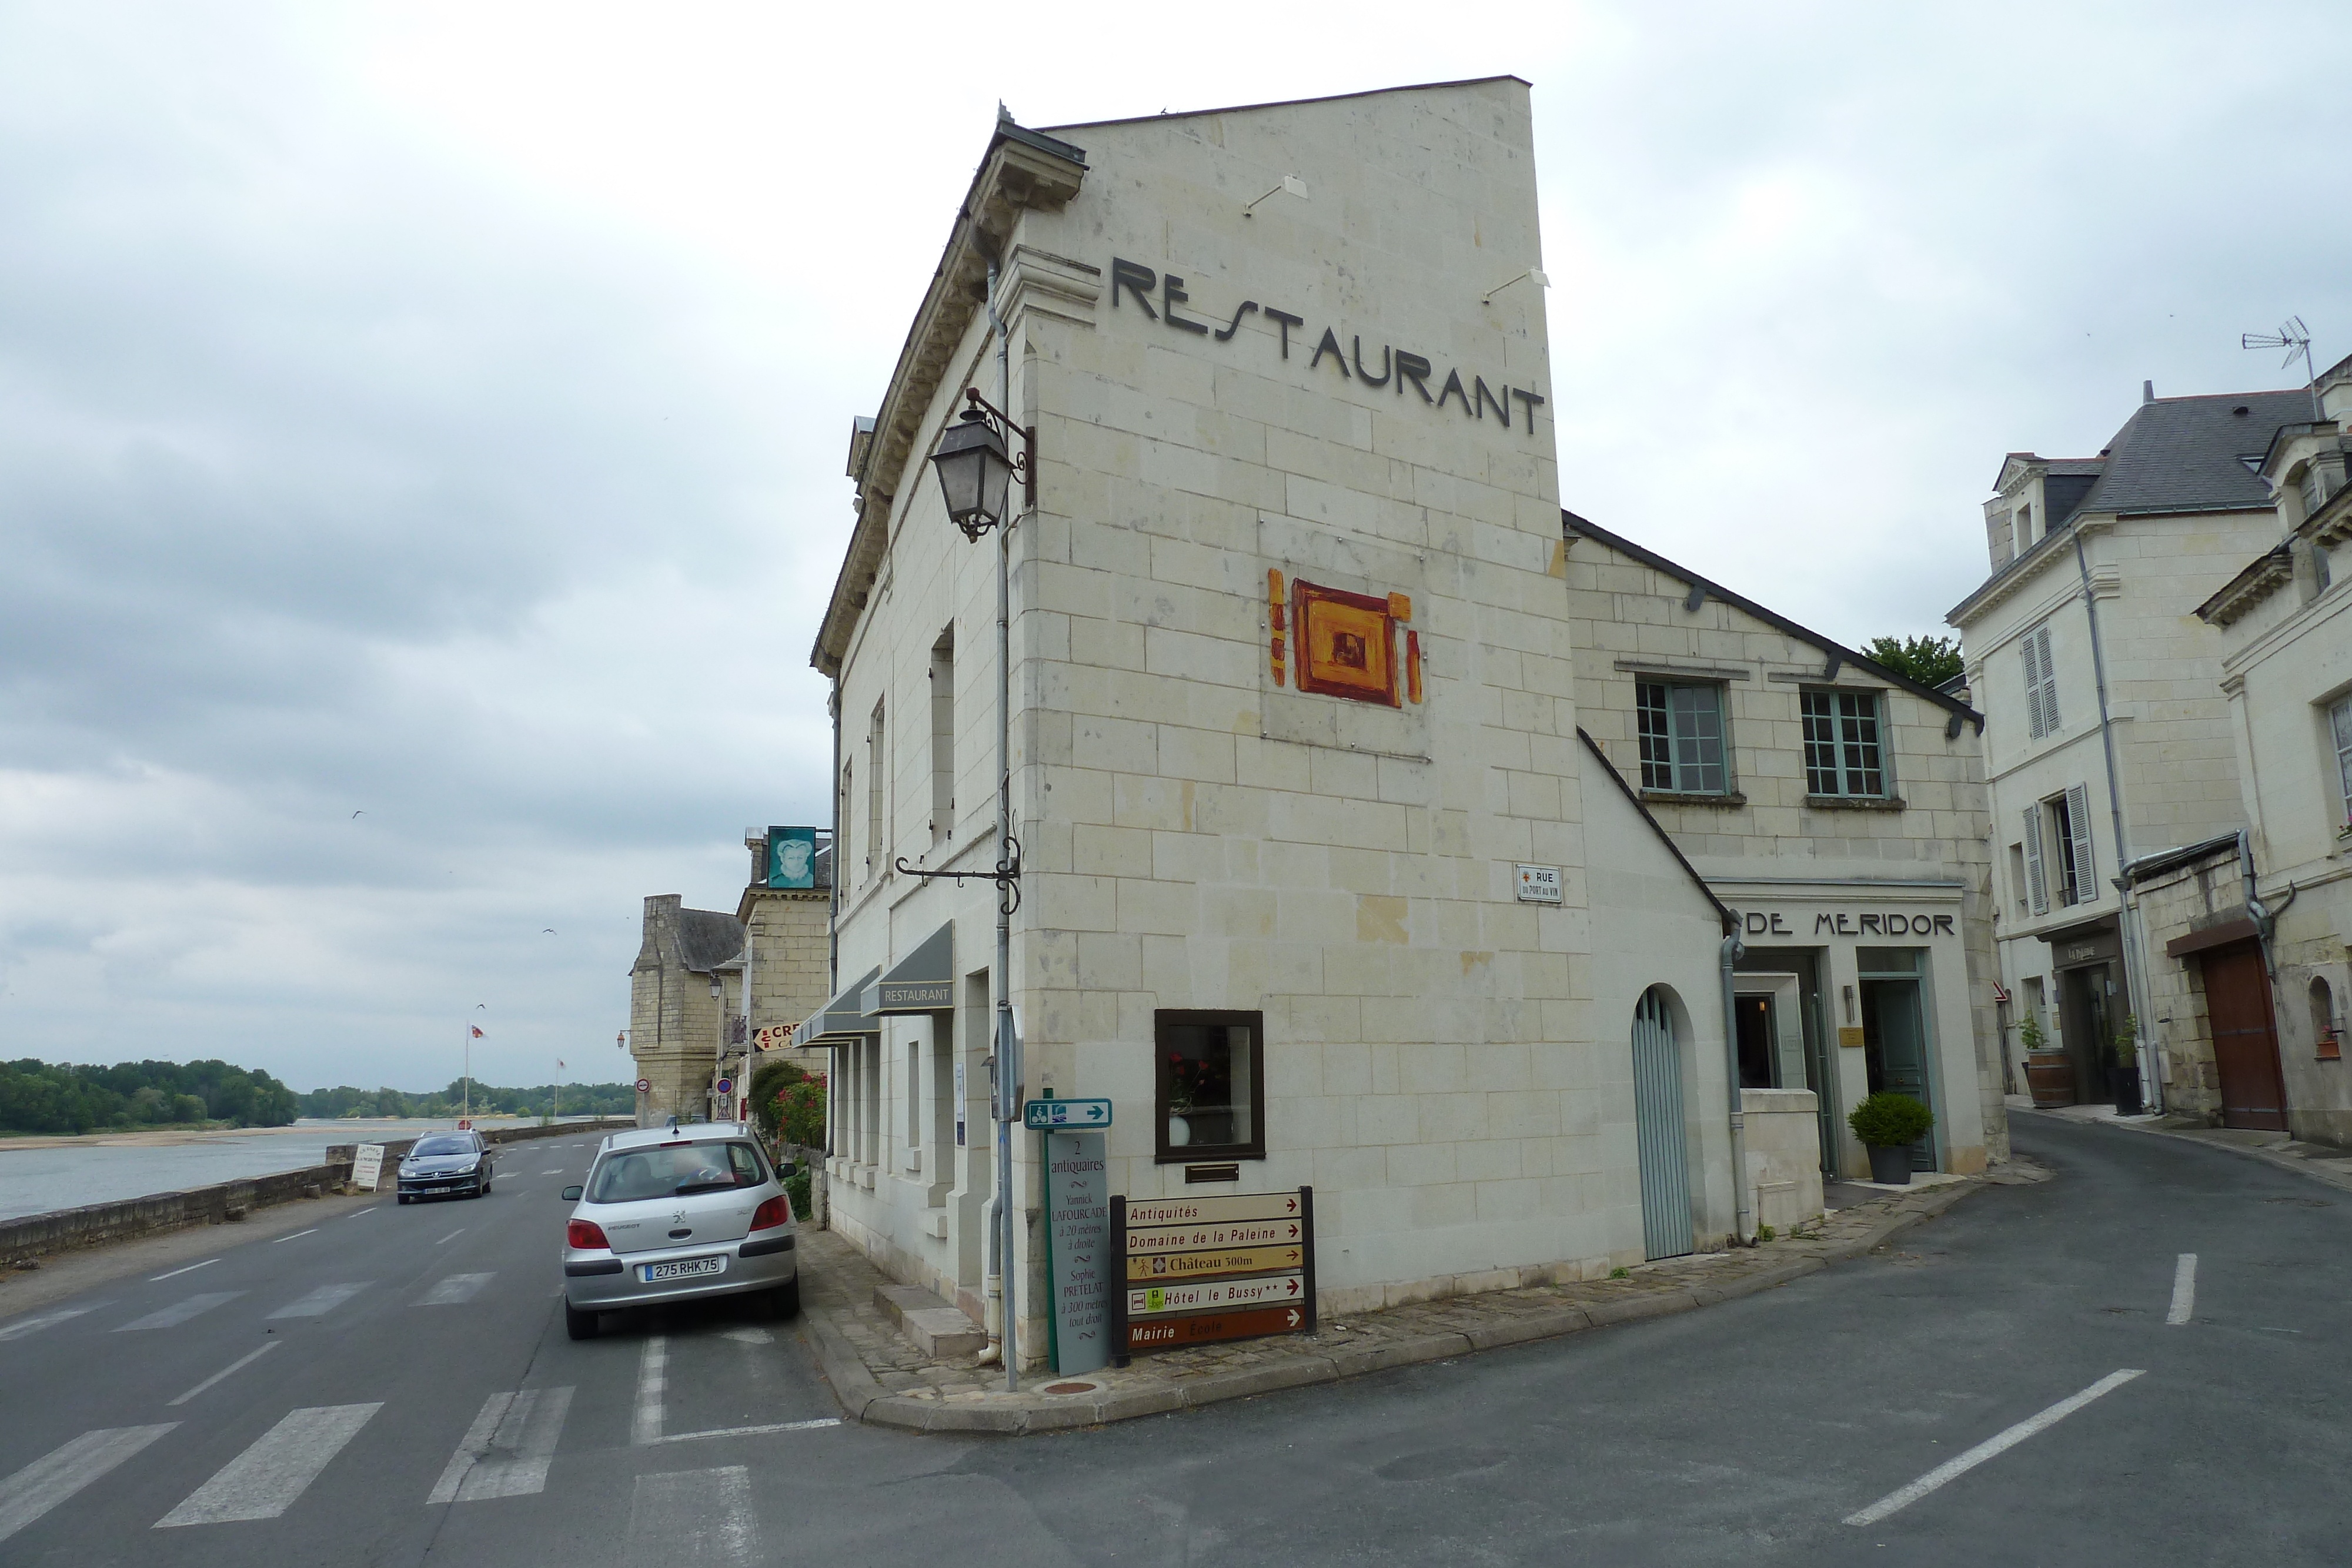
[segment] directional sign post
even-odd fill
[[[1114,1291],[1113,1358],[1123,1365],[1129,1352],[1278,1333],[1316,1332],[1312,1187],[1286,1192],[1194,1198],[1110,1200],[1116,1240],[1124,1260],[1124,1289]]]
[[[1042,1132],[1105,1131],[1113,1124],[1113,1103],[1108,1099],[1028,1100],[1024,1106],[1024,1127]]]
[[[1055,1368],[1066,1377],[1104,1367],[1111,1355],[1109,1299],[1116,1291],[1116,1262],[1108,1222],[1106,1137],[1098,1133],[1061,1132],[1044,1134],[1048,1256]]]

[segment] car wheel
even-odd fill
[[[798,1281],[796,1277],[792,1281],[767,1292],[771,1318],[782,1320],[796,1315],[800,1308]]]
[[[595,1338],[599,1332],[599,1314],[593,1311],[582,1311],[566,1302],[564,1310],[565,1324],[569,1337],[575,1341],[586,1340]]]

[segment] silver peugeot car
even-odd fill
[[[396,1200],[403,1205],[432,1197],[479,1197],[489,1194],[495,1167],[489,1147],[478,1133],[469,1130],[429,1134],[416,1139],[401,1161],[396,1176]]]
[[[603,1312],[720,1295],[764,1293],[772,1315],[787,1317],[798,1311],[796,1223],[780,1179],[794,1171],[772,1167],[747,1125],[729,1123],[680,1126],[674,1121],[666,1128],[628,1130],[604,1139],[583,1186],[565,1187],[562,1197],[575,1205],[568,1223],[562,1257],[566,1327],[573,1340],[594,1337]]]

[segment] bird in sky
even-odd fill
[[[356,810],[352,813],[352,819],[354,820],[359,816],[363,814],[363,809]]]
[[[543,928],[543,934],[559,934],[552,928]]]

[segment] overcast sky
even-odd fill
[[[2140,396],[2296,385],[2301,374],[2237,342],[2300,312],[2326,363],[2352,349],[2342,73],[2352,26],[2341,4],[1900,6],[1794,4],[1087,7],[48,5],[7,2],[0,28],[0,1058],[229,1057],[306,1088],[341,1082],[423,1089],[454,1077],[468,1019],[486,1029],[474,1071],[498,1082],[616,1079],[643,894],[733,908],[745,824],[824,821],[828,737],[807,650],[851,520],[843,460],[851,417],[873,412],[1001,99],[1035,126],[1508,72],[1533,83],[1564,502],[1836,637],[1930,632],[1984,570],[1979,507],[2004,451],[2095,452]]]

